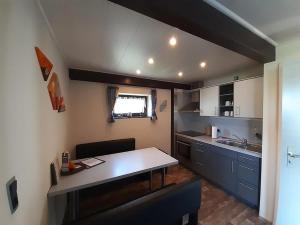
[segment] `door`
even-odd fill
[[[263,79],[264,78],[260,77],[259,78],[249,79],[250,80],[239,81],[234,83],[234,116],[236,117],[255,118],[262,118],[263,116]]]
[[[281,93],[280,95],[282,99],[281,110],[281,129],[280,133],[281,140],[280,151],[279,184],[278,203],[276,220],[276,225],[299,225],[300,223],[300,168],[300,131],[299,133],[300,122],[300,62],[293,64],[285,64],[281,70]]]
[[[213,86],[215,87],[204,88],[200,89],[200,116],[217,116],[219,115],[218,111],[219,113],[218,107],[219,109],[219,86]]]

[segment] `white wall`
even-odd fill
[[[66,67],[50,36],[45,22],[36,3],[32,0],[0,0],[0,7],[0,79],[0,139],[0,225],[37,225],[54,224],[55,214],[48,222],[48,206],[47,195],[50,185],[50,163],[58,153],[71,149],[68,140],[69,98],[68,94],[69,84]],[[58,113],[52,110],[47,88],[47,83],[43,80],[34,49],[35,45],[40,47],[47,55],[54,64],[54,71],[58,74],[62,92],[65,98],[67,111],[63,113]],[[6,191],[6,182],[15,175],[18,181],[19,209],[11,216]]]
[[[157,89],[157,107],[156,109],[158,120],[153,122],[148,118],[142,118],[120,119],[113,123],[108,123],[107,120],[108,116],[106,94],[106,84],[77,81],[71,81],[72,111],[72,143],[74,147],[77,144],[98,141],[133,137],[136,138],[136,148],[142,148],[154,146],[159,148],[170,154],[171,150],[171,91],[167,90]],[[151,89],[145,88],[125,86],[121,86],[119,90],[122,93],[145,94],[150,94]],[[165,110],[160,113],[160,105],[165,100],[167,100],[167,106]]]

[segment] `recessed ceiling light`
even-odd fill
[[[180,77],[182,77],[183,76],[183,72],[179,72],[178,75]]]
[[[172,46],[176,46],[177,42],[177,40],[174,36],[169,39],[169,44]]]
[[[201,62],[200,65],[201,68],[205,68],[206,66],[206,62]]]
[[[154,64],[154,59],[153,58],[149,58],[148,61],[149,64]]]
[[[136,75],[137,73],[138,75],[142,73],[141,72],[138,68],[136,71]]]

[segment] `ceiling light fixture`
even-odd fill
[[[136,75],[137,73],[138,75],[142,73],[141,72],[138,68],[136,71]]]
[[[174,36],[169,39],[169,44],[174,47],[175,45],[176,47],[177,41],[177,40]]]
[[[206,66],[206,62],[201,62],[200,65],[201,68],[205,68]]]
[[[154,59],[153,58],[149,58],[148,61],[149,64],[154,64]]]
[[[179,72],[178,75],[180,77],[182,77],[183,76],[183,72]]]

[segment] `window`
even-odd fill
[[[140,118],[147,117],[149,108],[148,106],[149,104],[148,102],[150,98],[147,96],[127,94],[120,94],[117,98],[113,111],[115,118],[119,119],[126,118]]]

